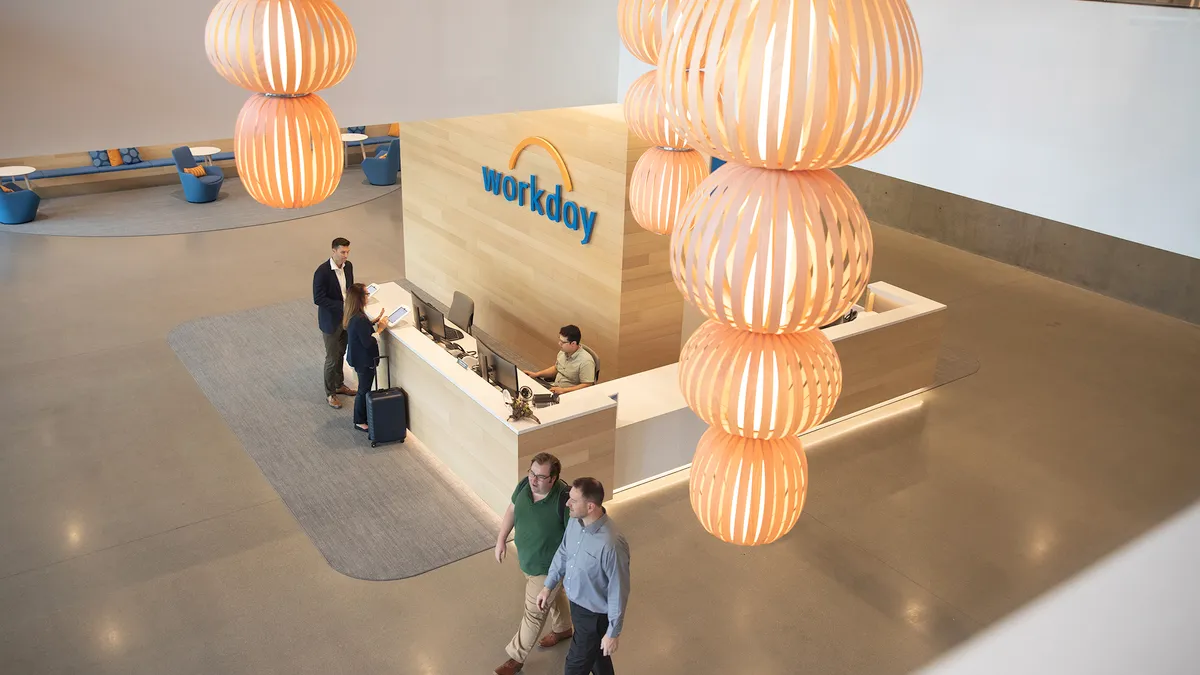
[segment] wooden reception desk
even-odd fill
[[[612,485],[617,404],[606,394],[593,388],[571,393],[561,404],[535,410],[541,424],[526,420],[511,423],[504,394],[471,370],[462,367],[457,358],[412,325],[411,318],[387,330],[380,341],[393,386],[403,387],[408,396],[410,431],[419,441],[498,513],[505,512],[515,483],[524,475],[533,456],[542,451],[556,454],[575,476],[592,475],[607,485]],[[389,313],[401,305],[411,307],[411,293],[394,283],[383,283],[371,297],[366,312],[373,317],[383,308]],[[520,383],[539,393],[549,393],[541,385],[519,372]],[[469,352],[475,352],[477,342],[470,334],[455,342]]]
[[[871,283],[857,320],[823,330],[836,347],[843,370],[843,389],[836,407],[821,427],[933,386],[944,323],[944,305],[883,282]],[[614,474],[617,490],[688,467],[700,438],[708,427],[687,406],[678,385],[678,363],[608,382],[601,382],[594,388],[618,396],[617,425]]]
[[[525,474],[531,458],[539,452],[550,452],[562,459],[564,479],[588,475],[599,478],[608,489],[620,489],[687,466],[705,426],[687,406],[678,388],[678,363],[608,381],[561,396],[560,404],[535,410],[541,425],[528,420],[510,423],[504,394],[458,363],[458,359],[406,321],[386,331],[382,343],[393,385],[404,388],[408,395],[411,433],[499,514],[506,510],[514,484]],[[873,283],[857,320],[824,330],[835,344],[843,366],[844,386],[839,403],[824,425],[932,386],[944,322],[944,306],[885,283]],[[367,307],[369,315],[412,303],[410,293],[395,283],[380,284]],[[469,335],[456,342],[470,353],[476,349],[475,338]],[[519,380],[539,394],[546,391],[542,386],[520,373]]]

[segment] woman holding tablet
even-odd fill
[[[343,318],[344,327],[347,333],[347,362],[356,371],[358,378],[358,387],[354,405],[353,419],[355,428],[365,432],[369,430],[367,422],[367,394],[371,388],[380,354],[378,344],[375,335],[388,328],[388,321],[383,318],[383,310],[373,319],[369,318],[365,311],[368,294],[365,284],[356,283],[347,288]]]

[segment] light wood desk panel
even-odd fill
[[[412,434],[500,515],[506,510],[513,487],[528,469],[529,458],[541,451],[553,453],[564,461],[564,478],[592,474],[608,486],[612,485],[617,404],[598,390],[583,390],[562,396],[562,403],[535,411],[542,424],[527,421],[509,422],[505,395],[472,371],[459,366],[458,359],[411,325],[411,312],[408,319],[384,332],[380,343],[392,385],[403,388],[408,395],[409,423]],[[389,313],[401,306],[411,307],[411,295],[396,283],[382,283],[367,305],[368,314],[375,315],[382,308]],[[519,372],[518,381],[538,393],[546,393],[546,388]],[[455,342],[471,353],[477,350],[477,341],[470,334]],[[379,373],[383,386],[389,382],[386,374]]]

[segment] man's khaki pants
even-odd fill
[[[523,663],[537,643],[548,620],[553,631],[559,633],[566,632],[572,628],[568,603],[560,582],[550,595],[550,608],[545,612],[538,610],[537,597],[543,588],[546,575],[536,576],[525,575],[526,581],[524,611],[520,628],[506,648],[509,657],[516,661]]]

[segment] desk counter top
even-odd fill
[[[618,400],[617,423],[618,428],[670,413],[688,407],[678,384],[679,363],[669,365],[609,381],[601,381],[595,387],[581,391],[595,390],[607,396],[616,395]],[[878,311],[861,310],[854,321],[823,329],[824,334],[834,343],[944,309],[944,305],[883,282],[870,284],[870,291],[876,296],[873,304]]]
[[[503,392],[490,384],[473,371],[460,365],[457,358],[414,326],[411,313],[412,297],[408,291],[394,282],[378,283],[376,292],[369,298],[366,309],[367,315],[374,316],[382,309],[389,314],[402,305],[410,308],[410,315],[385,331],[394,339],[401,342],[479,405],[517,434],[524,433],[580,417],[618,405],[608,394],[591,387],[562,395],[559,404],[535,409],[534,413],[542,423],[539,425],[530,420],[508,421],[510,411]],[[477,351],[477,340],[460,327],[454,326],[447,320],[446,325],[456,328],[465,334],[462,339],[453,341],[469,353]],[[549,393],[544,386],[518,370],[518,383],[540,394]]]

